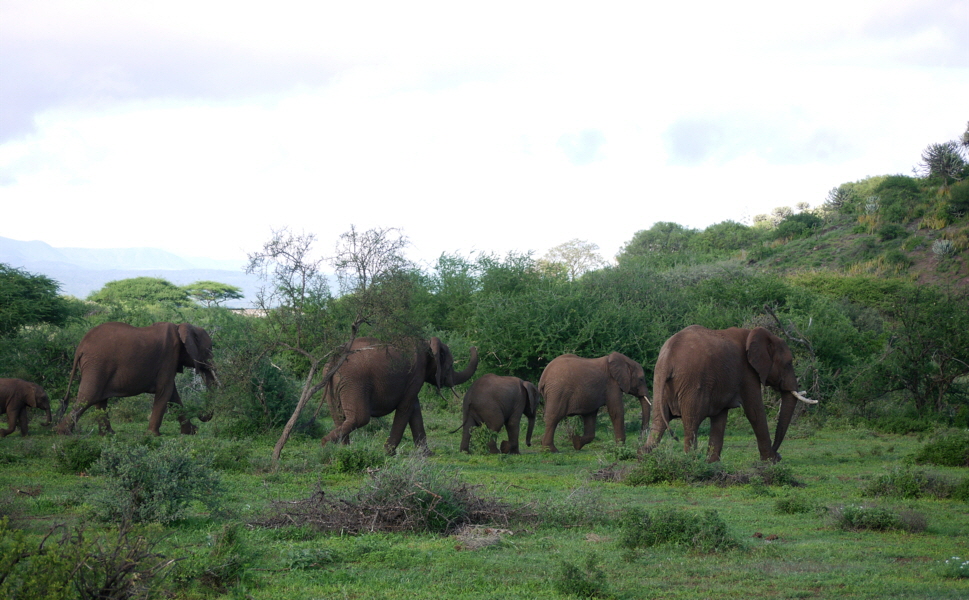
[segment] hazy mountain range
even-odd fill
[[[250,305],[262,283],[257,277],[245,274],[243,261],[231,261],[194,257],[183,257],[157,248],[111,248],[99,249],[77,248],[55,248],[42,241],[20,241],[0,236],[0,263],[50,277],[60,283],[62,294],[83,298],[109,281],[144,276],[163,278],[179,286],[202,280],[216,281],[236,286],[243,290],[246,299],[228,304],[234,307],[245,307]]]

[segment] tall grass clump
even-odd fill
[[[926,530],[926,521],[923,515],[913,512],[898,513],[889,509],[873,505],[857,504],[848,504],[829,511],[836,527],[846,531],[884,531],[903,530],[912,533],[916,533]]]
[[[650,452],[643,454],[639,464],[627,474],[624,481],[628,485],[635,486],[650,485],[659,483],[684,482],[689,483],[716,479],[722,475],[723,469],[720,463],[708,463],[705,454],[698,450],[686,453],[669,444],[660,446]]]
[[[95,492],[93,503],[99,516],[105,520],[130,520],[134,522],[148,522],[169,523],[184,518],[192,501],[200,501],[211,509],[217,506],[221,481],[210,467],[210,459],[206,457],[193,458],[188,448],[177,439],[163,441],[156,449],[147,445],[114,442],[105,447],[93,470],[94,474],[103,476],[105,481],[101,490]]]
[[[583,567],[567,561],[561,561],[558,578],[555,582],[555,589],[564,596],[583,598],[611,598],[615,596],[608,591],[605,572],[599,567],[597,555],[593,552],[587,556]]]
[[[964,578],[969,578],[969,559],[964,559],[959,556],[954,556],[945,560],[941,566],[939,573],[942,577],[959,579]]]
[[[969,431],[948,433],[929,441],[915,453],[913,460],[918,464],[931,464],[942,466],[964,467],[969,466]]]
[[[99,442],[85,437],[71,437],[65,441],[56,443],[53,448],[55,466],[58,471],[65,474],[75,474],[88,471],[100,457],[102,450]]]
[[[619,542],[620,547],[630,550],[666,544],[683,547],[702,553],[715,553],[739,547],[740,543],[733,535],[716,510],[708,510],[700,514],[696,514],[669,508],[665,508],[652,513],[639,509],[629,511],[623,521]]]
[[[333,453],[330,468],[337,473],[350,474],[362,473],[368,470],[380,468],[386,460],[386,451],[375,443],[372,437],[369,443],[359,443],[344,445],[339,445]]]

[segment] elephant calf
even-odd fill
[[[503,425],[507,431],[508,439],[501,443],[501,453],[519,454],[520,421],[523,414],[528,418],[526,444],[531,447],[531,438],[535,423],[539,394],[535,385],[517,377],[486,374],[474,382],[465,394],[463,402],[463,432],[460,450],[468,453],[472,428],[483,424],[497,434]],[[497,454],[499,450],[494,440],[490,438],[488,445],[490,453]]]
[[[31,407],[45,410],[47,419],[45,426],[49,426],[52,420],[50,402],[48,395],[40,385],[20,379],[10,378],[1,378],[0,383],[0,408],[6,412],[9,428],[0,430],[0,439],[14,432],[18,425],[22,436],[26,436],[28,432],[28,414],[26,408]]]

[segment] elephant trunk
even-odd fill
[[[478,364],[478,353],[476,347],[472,346],[470,350],[470,359],[468,364],[464,370],[453,374],[451,385],[447,387],[452,387],[463,383],[469,380],[474,374]]]
[[[42,423],[43,426],[50,426],[52,423],[52,413],[49,402],[48,402],[45,407],[46,422]]]
[[[782,443],[792,419],[798,400],[794,393],[789,391],[782,391],[781,407],[779,413],[776,431],[771,449],[776,453]]]

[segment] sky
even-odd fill
[[[913,172],[926,145],[958,138],[969,122],[969,3],[965,0],[818,0],[807,4],[754,0],[674,2],[352,2],[327,0],[307,2],[0,0],[0,236],[62,247],[110,248],[153,247],[188,256],[243,261],[281,228],[317,235],[319,256],[331,256],[341,232],[398,227],[410,241],[407,257],[429,266],[442,254],[533,252],[536,257],[573,238],[597,245],[608,260],[638,231],[664,220],[699,229],[726,220],[745,222],[778,206],[821,205],[831,188],[870,176]]]

